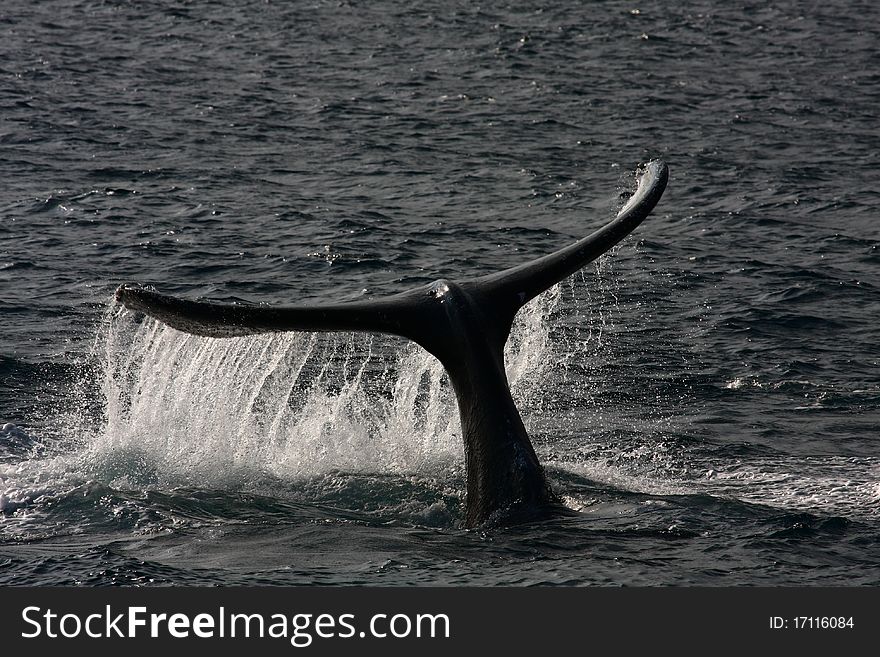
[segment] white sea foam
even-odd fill
[[[789,511],[795,510],[841,514],[847,516],[877,518],[880,514],[880,459],[867,457],[858,458],[833,456],[801,457],[779,457],[771,459],[755,459],[745,463],[732,463],[715,473],[711,480],[694,483],[698,490],[716,495],[734,497],[743,501],[775,507]]]

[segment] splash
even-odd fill
[[[368,513],[383,518],[411,518],[424,525],[423,514],[453,518],[464,494],[463,450],[455,395],[440,363],[421,348],[400,338],[350,333],[329,334],[281,333],[231,339],[211,339],[187,335],[111,302],[99,329],[91,357],[82,357],[81,374],[49,428],[55,437],[51,450],[0,468],[4,510],[21,518],[46,506],[40,500],[63,499],[98,485],[124,496],[156,491],[221,490]],[[595,264],[595,275],[575,276],[534,299],[517,314],[504,354],[510,387],[542,460],[549,465],[580,458],[584,444],[604,439],[582,432],[584,407],[610,370],[592,365],[615,341],[602,339],[619,309],[616,303],[617,280],[604,259]]]
[[[109,313],[103,349],[104,427],[89,441],[88,456],[101,478],[126,487],[191,485],[241,488],[258,481],[314,478],[333,472],[430,476],[445,479],[462,477],[463,459],[458,412],[454,394],[440,362],[416,345],[392,337],[357,334],[276,333],[235,339],[210,339],[185,334],[116,306]],[[507,372],[515,397],[522,401],[540,389],[554,361],[547,322],[559,302],[559,289],[554,287],[518,314],[505,354]]]

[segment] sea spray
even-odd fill
[[[319,476],[334,471],[386,474],[440,476],[460,474],[463,464],[458,411],[453,391],[439,361],[419,347],[396,337],[352,333],[274,333],[234,339],[212,339],[184,334],[156,321],[116,307],[110,315],[103,346],[105,422],[89,444],[89,460],[111,480],[126,479],[126,485],[187,485],[234,487],[263,476],[284,480]],[[560,301],[557,286],[520,311],[505,352],[508,377],[517,402],[524,403],[539,390],[554,361],[547,320]]]

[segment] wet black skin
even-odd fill
[[[315,306],[252,306],[198,302],[176,298],[128,285],[120,286],[115,297],[128,308],[145,313],[181,331],[209,337],[234,337],[274,331],[357,331],[389,333],[413,340],[439,359],[447,371],[458,401],[466,460],[467,486],[465,527],[517,522],[561,511],[550,488],[510,392],[502,356],[516,312],[529,301],[613,247],[647,217],[664,191],[669,175],[665,164],[654,160],[640,171],[639,188],[613,221],[587,237],[543,258],[494,274],[456,283],[445,279],[395,295],[374,300]]]

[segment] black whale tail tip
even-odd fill
[[[139,285],[128,283],[123,283],[117,287],[114,293],[114,298],[116,302],[130,309],[144,312],[150,315],[150,309],[143,304],[139,302],[144,294],[149,292]]]
[[[129,291],[138,287],[127,283],[123,283],[116,288],[114,295],[115,300],[120,303],[125,303],[126,298]]]
[[[117,287],[114,293],[114,297],[116,301],[124,304],[140,295],[147,294],[153,289],[152,286],[145,287],[141,285],[132,283],[123,283]]]

